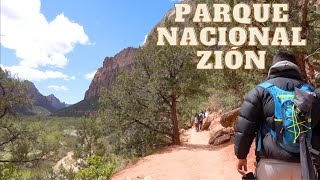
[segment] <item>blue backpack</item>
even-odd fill
[[[279,88],[273,84],[269,82],[265,82],[257,86],[266,89],[272,97],[274,102],[275,107],[274,114],[274,129],[270,128],[264,121],[261,125],[259,131],[258,129],[258,134],[257,151],[261,151],[262,141],[261,132],[263,128],[266,129],[281,147],[286,150],[293,153],[299,153],[300,151],[299,138],[299,134],[306,133],[308,139],[312,140],[311,139],[312,134],[311,129],[311,112],[308,113],[307,118],[308,123],[302,123],[298,121],[297,117],[297,113],[299,110],[295,108],[294,104],[294,100],[295,92],[293,91],[286,91]],[[304,84],[298,88],[304,91],[310,92],[314,92],[315,89],[309,85]],[[299,125],[304,127],[305,130],[300,130]]]

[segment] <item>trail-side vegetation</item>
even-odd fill
[[[113,173],[120,170],[140,157],[153,153],[161,147],[173,144],[181,144],[179,130],[192,121],[193,114],[207,108],[228,111],[239,106],[248,91],[266,78],[274,54],[282,49],[296,54],[306,81],[320,87],[320,81],[315,76],[314,69],[319,71],[320,47],[320,33],[320,16],[312,1],[287,1],[290,7],[288,28],[296,26],[303,27],[303,38],[307,38],[308,45],[302,48],[290,47],[267,47],[267,62],[265,70],[246,70],[242,69],[232,70],[228,69],[220,70],[196,70],[196,62],[198,58],[195,53],[197,49],[218,50],[227,50],[232,47],[212,47],[156,46],[156,33],[151,32],[145,45],[139,48],[139,52],[135,59],[133,71],[129,74],[121,74],[113,85],[112,90],[104,90],[99,100],[99,107],[95,98],[94,103],[88,102],[79,103],[79,106],[85,109],[88,105],[100,108],[97,112],[90,116],[73,118],[59,117],[50,117],[43,115],[23,116],[16,113],[12,110],[23,106],[32,106],[32,101],[26,97],[25,92],[26,85],[19,78],[11,76],[8,72],[0,71],[0,179],[110,179]],[[182,26],[194,27],[197,32],[204,24],[198,23],[192,23],[190,18],[185,24],[177,24],[171,19],[167,17],[161,22],[165,27]],[[73,152],[72,161],[78,169],[71,169],[68,164],[57,169],[51,169],[69,152]],[[254,26],[261,27],[267,26],[272,29],[279,25],[271,22],[261,23],[253,22]],[[229,3],[232,8],[234,1],[210,1],[198,0],[191,3],[206,3],[211,4],[215,2]],[[232,23],[222,23],[218,26],[230,27],[239,26],[246,29],[247,25]],[[258,50],[264,48],[259,45],[255,47],[243,46],[237,50]],[[67,115],[77,114],[72,108]],[[205,26],[217,26],[209,23]],[[253,1],[247,1],[248,5]],[[65,113],[61,110],[60,115]]]

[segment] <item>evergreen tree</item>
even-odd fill
[[[180,144],[179,129],[179,110],[178,105],[181,100],[194,97],[204,92],[200,85],[206,82],[206,74],[202,71],[197,71],[195,61],[195,51],[189,48],[180,46],[172,47],[168,45],[164,46],[156,46],[155,41],[150,38],[148,46],[141,47],[137,57],[136,64],[133,72],[129,75],[122,74],[117,80],[111,92],[105,92],[101,99],[101,108],[108,113],[107,117],[115,119],[111,126],[115,128],[119,127],[124,129],[123,136],[128,136],[126,130],[132,133],[132,129],[127,127],[136,123],[135,127],[141,129],[148,129],[154,137],[161,133],[161,141],[164,142],[170,138],[172,144]]]
[[[36,164],[38,162],[50,158],[59,147],[59,138],[60,134],[54,132],[52,133],[44,132],[42,127],[36,123],[31,123],[24,120],[19,115],[14,113],[12,109],[21,106],[31,105],[31,100],[27,97],[25,92],[27,87],[20,79],[11,76],[9,72],[5,72],[0,69],[0,163],[13,163],[17,165],[22,165],[26,163]],[[6,169],[1,169],[1,173],[6,171]],[[1,167],[6,167],[5,165]]]

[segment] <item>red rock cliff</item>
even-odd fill
[[[88,100],[94,97],[99,97],[102,89],[102,87],[104,87],[111,90],[112,84],[120,73],[124,71],[126,72],[130,72],[132,68],[133,59],[137,53],[138,49],[129,47],[123,50],[117,54],[113,57],[107,57],[105,58],[103,63],[103,67],[99,68],[94,77],[88,89],[85,94],[85,100]]]

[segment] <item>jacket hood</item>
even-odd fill
[[[302,75],[300,70],[298,66],[295,64],[289,61],[281,61],[271,66],[271,68],[269,70],[268,77],[271,78],[269,77],[275,74],[279,74],[277,73],[287,71],[292,71],[292,70],[297,72],[298,76],[301,78]]]

